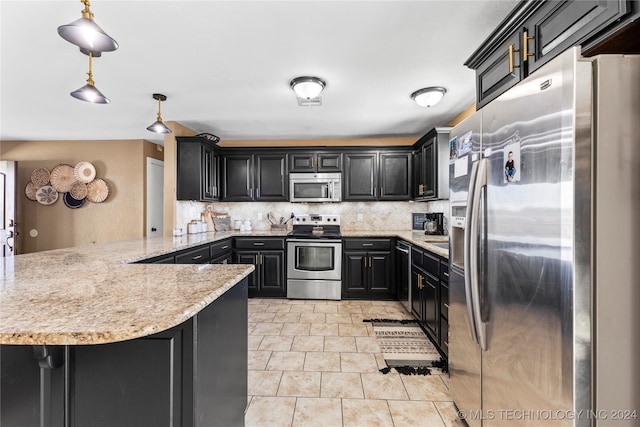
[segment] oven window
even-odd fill
[[[312,271],[334,271],[334,247],[318,246],[296,246],[295,270]]]
[[[303,183],[297,182],[293,184],[293,194],[295,198],[308,199],[328,198],[328,185],[325,183],[312,182],[310,183]]]

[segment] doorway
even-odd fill
[[[0,256],[5,257],[14,256],[16,249],[15,244],[17,235],[15,218],[16,210],[16,161],[0,161]]]
[[[164,197],[164,162],[153,158],[147,157],[146,179],[147,183],[146,200],[146,237],[161,236],[163,232],[164,212],[164,205],[163,201]]]

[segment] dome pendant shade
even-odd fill
[[[96,57],[101,52],[115,51],[118,47],[118,43],[111,37],[98,25],[93,20],[94,16],[90,9],[90,4],[89,0],[79,0],[84,4],[84,8],[81,12],[82,16],[81,18],[66,25],[59,26],[57,30],[58,34],[64,39],[80,48],[81,52],[85,53],[92,52]]]
[[[318,77],[314,77],[302,76],[294,79],[290,82],[290,86],[299,97],[305,99],[312,99],[317,98],[326,86],[326,83]]]
[[[438,103],[443,97],[446,92],[446,89],[442,87],[430,87],[428,88],[424,88],[417,91],[412,94],[411,97],[417,104],[423,107],[430,107]]]
[[[159,133],[164,134],[173,132],[163,123],[161,115],[161,102],[166,101],[167,97],[165,95],[156,93],[151,96],[158,101],[158,109],[157,120],[152,124],[146,128],[147,130],[155,133]]]
[[[107,104],[111,101],[103,95],[93,84],[87,84],[79,89],[69,94],[76,99],[82,100],[88,102],[100,104]]]

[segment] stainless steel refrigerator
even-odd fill
[[[576,47],[556,58],[450,131],[450,188],[451,226],[449,340],[450,391],[460,414],[470,426],[640,426],[640,286],[640,72],[640,56],[603,56],[583,59]]]

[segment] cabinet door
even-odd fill
[[[408,152],[402,153],[380,153],[379,169],[380,179],[380,183],[379,200],[411,200],[411,180],[412,176],[411,171],[412,155]]]
[[[316,154],[312,152],[303,152],[299,153],[289,153],[289,172],[297,173],[302,172],[313,172],[316,170],[315,159]]]
[[[413,199],[421,199],[424,195],[424,178],[422,154],[422,149],[420,148],[412,153],[412,164],[413,186]]]
[[[510,36],[505,42],[480,65],[476,71],[477,108],[482,107],[517,83],[523,78],[524,74],[520,56],[522,36],[523,32],[519,31]]]
[[[250,264],[256,266],[256,268],[248,277],[248,284],[249,296],[259,296],[260,285],[259,280],[260,271],[258,263],[259,251],[238,251],[236,253],[235,264]]]
[[[252,173],[252,154],[228,154],[223,156],[224,172],[223,199],[226,201],[253,201],[253,189],[252,184],[253,180]]]
[[[367,278],[366,274],[367,268],[367,252],[351,251],[345,251],[343,263],[344,267],[343,282],[343,289],[346,297],[350,297],[365,296],[367,288]]]
[[[216,176],[217,172],[217,158],[215,150],[211,147],[204,145],[202,147],[202,165],[201,196],[201,201],[213,201],[217,200],[217,188],[218,180]]]
[[[316,157],[316,168],[317,172],[323,172],[327,173],[336,172],[342,172],[342,153],[318,153]]]
[[[437,197],[436,191],[437,187],[437,147],[436,140],[435,138],[423,145],[422,153],[424,180],[423,198],[428,199]]]
[[[259,262],[261,269],[261,277],[260,296],[277,296],[282,297],[286,296],[285,265],[284,251],[262,251],[259,255]]]
[[[178,139],[177,145],[176,188],[176,196],[177,200],[200,200],[201,196],[202,178],[201,174],[202,162],[202,146],[200,142],[192,139]]]
[[[437,294],[438,280],[434,278],[429,274],[425,274],[423,281],[422,280],[423,286],[424,305],[423,320],[425,325],[436,342],[439,342],[438,332],[439,334],[439,318]]]
[[[288,201],[288,182],[286,172],[287,169],[286,164],[287,155],[283,153],[281,154],[256,154],[254,158],[255,170],[255,189],[254,200],[259,201]]]
[[[395,283],[392,279],[392,252],[371,252],[368,254],[369,262],[369,289],[372,294],[383,294],[387,296],[392,296],[395,292]]]
[[[345,156],[345,166],[346,172],[345,183],[344,200],[377,200],[377,184],[378,180],[377,153],[357,154],[347,153]]]
[[[629,5],[625,1],[613,0],[581,0],[579,1],[561,1],[545,2],[524,25],[528,31],[528,36],[533,38],[527,40],[527,54],[532,55],[525,59],[528,63],[528,72],[530,73],[536,70],[558,54],[577,44],[627,13]]]
[[[414,266],[412,266],[411,273],[411,308],[412,312],[417,319],[421,321],[423,318],[423,313],[424,311],[423,306],[424,304],[421,285],[422,281],[421,277],[425,275],[421,270]]]

